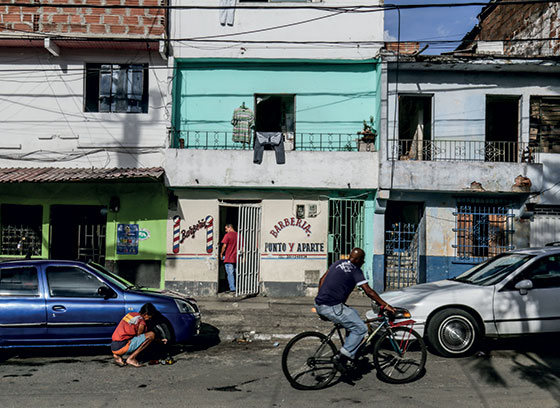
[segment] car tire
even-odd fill
[[[481,333],[479,325],[471,314],[461,309],[451,308],[440,311],[431,319],[427,328],[428,342],[436,353],[445,357],[463,357],[472,354],[480,341]]]

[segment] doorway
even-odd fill
[[[105,261],[106,241],[106,215],[101,212],[104,206],[72,205],[52,205],[50,213],[50,244],[49,257],[53,259],[91,261],[104,265]]]
[[[486,125],[485,148],[485,161],[494,162],[516,162],[518,155],[519,120],[519,103],[520,97],[516,96],[504,96],[488,95],[486,98]]]
[[[221,241],[225,235],[225,226],[230,223],[238,233],[237,248],[237,258],[235,278],[236,295],[251,295],[259,293],[260,275],[260,240],[261,206],[260,201],[232,201],[226,202],[222,202],[219,208],[220,221],[219,223],[220,233],[219,237]],[[229,290],[225,268],[222,260],[220,260],[218,279],[218,293]]]
[[[424,202],[388,201],[385,220],[385,290],[399,289],[417,284],[425,280],[425,277],[421,276],[422,270],[420,263],[420,257],[423,252],[423,227]]]

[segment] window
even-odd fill
[[[41,255],[42,231],[42,206],[4,204],[0,206],[1,229],[1,255]]]
[[[47,267],[47,278],[51,297],[103,297],[97,293],[99,288],[106,285],[93,275],[77,267],[58,266],[56,267]]]
[[[529,141],[531,146],[537,146],[541,148],[543,152],[549,152],[560,153],[560,97],[551,97],[533,96],[530,100],[530,132]]]
[[[533,285],[533,288],[545,288],[560,287],[560,255],[553,255],[538,259],[523,272],[520,276],[516,278],[514,284],[524,279],[528,279],[532,281]]]
[[[0,269],[0,296],[38,296],[38,277],[36,268],[32,267],[17,267],[15,268],[4,268]]]
[[[430,160],[429,153],[429,142],[431,139],[432,96],[418,95],[399,95],[399,120],[398,124],[399,136],[399,159],[404,160]]]
[[[128,65],[112,64],[86,64],[85,99],[85,112],[148,113],[148,69],[147,65],[135,64]]]
[[[295,95],[273,95],[260,94],[255,95],[256,103],[256,109],[255,130],[262,132],[272,132],[295,133]]]
[[[495,201],[462,200],[457,203],[457,208],[455,214],[455,248],[457,260],[472,263],[477,263],[506,251],[513,249],[513,210],[507,203]]]

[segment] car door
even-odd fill
[[[3,265],[0,269],[0,344],[4,345],[11,344],[31,344],[46,338],[46,312],[45,299],[39,277],[39,271],[35,266],[19,265]]]
[[[558,299],[560,299],[560,255],[556,254],[542,257],[537,259],[526,267],[522,272],[509,282],[500,290],[495,292],[494,303],[494,313],[497,330],[500,335],[511,334],[538,333],[560,331],[560,307],[558,307]],[[528,280],[532,282],[533,288],[526,291],[515,290],[515,285],[522,280]]]
[[[78,265],[50,265],[45,268],[45,272],[48,290],[46,299],[47,315],[47,333],[50,339],[71,342],[81,342],[108,343],[115,328],[125,314],[124,298],[121,292],[113,288],[92,272]],[[111,288],[114,297],[106,298],[98,293],[100,287]]]

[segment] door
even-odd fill
[[[57,265],[46,267],[46,277],[48,287],[46,303],[47,311],[47,333],[50,339],[57,340],[65,340],[71,342],[96,342],[109,343],[113,332],[125,313],[124,297],[119,293],[115,293],[115,297],[106,299],[98,293],[98,289],[103,286],[109,286],[89,271],[73,265]]]
[[[560,331],[560,309],[557,302],[560,297],[560,254],[541,257],[531,264],[503,288],[494,295],[494,311],[497,329],[499,334],[541,333],[547,332]],[[525,295],[514,287],[516,283],[527,279],[532,282],[533,288],[528,290]]]
[[[37,267],[32,266],[20,266],[16,267],[6,267],[0,268],[0,344],[7,343],[29,344],[46,337],[46,316],[45,299],[39,283]]]
[[[248,204],[239,206],[238,231],[238,238],[237,247],[238,251],[237,258],[236,281],[236,295],[246,295],[257,294],[259,290],[260,266],[260,254],[259,249],[261,217],[261,209],[260,205],[251,205]]]

